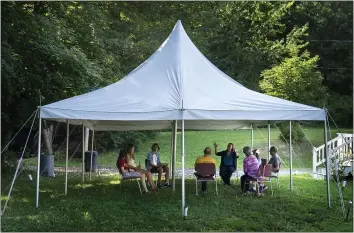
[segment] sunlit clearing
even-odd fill
[[[85,220],[89,220],[90,219],[90,215],[89,212],[85,211],[87,212],[83,212],[84,221]]]
[[[31,220],[35,220],[38,219],[38,216],[32,215],[27,215],[27,217],[26,215],[27,219]]]
[[[8,198],[7,196],[1,196],[1,201],[5,201],[9,199]]]
[[[120,184],[121,183],[120,180],[113,180],[108,183],[110,184]]]
[[[93,184],[78,184],[74,186],[77,188],[84,188],[93,187]]]
[[[54,191],[50,189],[40,189],[40,191],[41,193],[50,192],[52,193]]]
[[[118,175],[115,173],[104,173],[99,175],[102,177],[108,177]]]

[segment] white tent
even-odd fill
[[[187,35],[180,21],[178,21],[170,35],[156,52],[148,59],[124,78],[119,81],[108,86],[89,93],[77,96],[40,107],[40,117],[57,121],[66,121],[70,124],[82,124],[94,131],[115,131],[138,130],[174,129],[175,134],[177,128],[182,128],[182,165],[184,169],[184,129],[225,129],[250,128],[251,124],[255,124],[266,121],[314,120],[326,121],[326,110],[296,103],[256,92],[246,88],[225,74],[216,67],[200,52]],[[184,173],[182,175],[183,208],[184,211]],[[39,189],[39,180],[37,180],[37,200]]]

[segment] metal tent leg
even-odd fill
[[[41,147],[41,139],[42,135],[41,128],[41,119],[40,106],[39,109],[39,122],[38,145],[38,152],[37,169],[37,176],[36,193],[36,208],[38,208],[39,204],[39,193],[40,175],[40,165]]]
[[[184,158],[185,154],[184,141],[184,119],[182,119],[181,136],[181,143],[182,161],[182,216],[185,217],[185,173],[184,169],[185,163]]]
[[[290,121],[289,124],[289,151],[290,167],[290,190],[292,193],[293,189],[293,183],[292,170],[293,166],[292,161],[292,121]]]
[[[65,194],[67,194],[68,178],[68,155],[69,151],[68,153],[69,143],[69,120],[67,120],[67,132],[66,147],[66,157],[65,172]]]

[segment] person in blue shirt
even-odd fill
[[[154,143],[151,148],[151,151],[147,154],[147,158],[148,162],[146,165],[147,170],[148,170],[152,173],[158,173],[158,182],[157,186],[160,187],[164,186],[166,187],[170,187],[169,180],[169,168],[167,163],[161,163],[160,158],[160,151],[159,153],[160,148],[158,144],[156,143]],[[165,182],[163,186],[161,183],[161,181],[162,173],[165,172]]]
[[[218,148],[217,150],[218,145],[214,142],[215,154],[216,155],[221,157],[220,171],[220,175],[225,185],[227,185],[231,186],[230,179],[233,173],[237,168],[237,158],[239,157],[236,152],[233,143],[229,143],[226,150],[218,152]]]

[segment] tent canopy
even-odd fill
[[[41,107],[41,118],[49,119],[57,121],[64,121],[68,119],[70,124],[84,124],[88,127],[97,131],[130,130],[146,130],[169,129],[173,120],[185,120],[185,129],[232,129],[249,127],[251,123],[261,122],[267,120],[277,121],[290,120],[318,120],[323,121],[325,117],[325,110],[281,99],[256,92],[246,88],[215,67],[197,48],[189,38],[179,20],[170,35],[154,54],[124,78],[117,82],[92,92],[70,98],[47,105]]]

